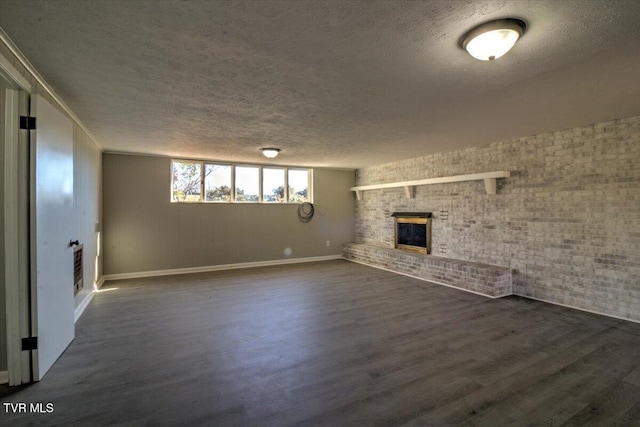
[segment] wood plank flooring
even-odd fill
[[[640,426],[640,325],[516,297],[494,300],[337,259],[327,262],[110,282],[98,293],[76,326],[76,339],[40,384],[2,391],[2,402],[53,402],[54,412],[43,414],[13,414],[0,407],[0,425],[89,425],[326,426],[415,426],[448,425],[510,426],[529,425],[601,425]]]

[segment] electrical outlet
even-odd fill
[[[330,246],[330,242],[328,239],[326,242],[326,246],[329,247]]]

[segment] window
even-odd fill
[[[263,168],[263,202],[268,203],[283,203],[286,201],[285,196],[285,169],[279,168],[280,169],[270,168]]]
[[[312,201],[312,169],[227,164],[190,160],[173,160],[171,164],[172,175],[171,188],[171,202],[244,203],[300,203]]]
[[[260,186],[259,179],[259,167],[235,166],[236,193],[235,202],[259,202],[259,190]]]
[[[177,202],[201,202],[202,164],[198,162],[182,162],[174,161],[172,164],[172,201]]]
[[[306,169],[288,169],[289,203],[302,203],[310,201],[309,194],[309,171]]]
[[[228,165],[214,164],[205,164],[205,201],[210,202],[230,202],[232,199],[232,166]]]

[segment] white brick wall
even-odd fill
[[[498,195],[486,195],[482,181],[416,187],[416,199],[407,199],[402,188],[366,191],[356,207],[356,242],[393,247],[393,218],[388,216],[395,211],[425,211],[434,213],[432,250],[435,255],[514,268],[513,283],[515,293],[611,315],[640,321],[640,117],[635,117],[495,143],[489,145],[416,158],[357,171],[357,185],[380,183],[501,170],[512,170],[512,177],[498,180]]]

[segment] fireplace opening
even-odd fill
[[[431,223],[432,213],[429,212],[419,213],[396,212],[391,215],[395,218],[395,248],[427,254],[431,254]]]

